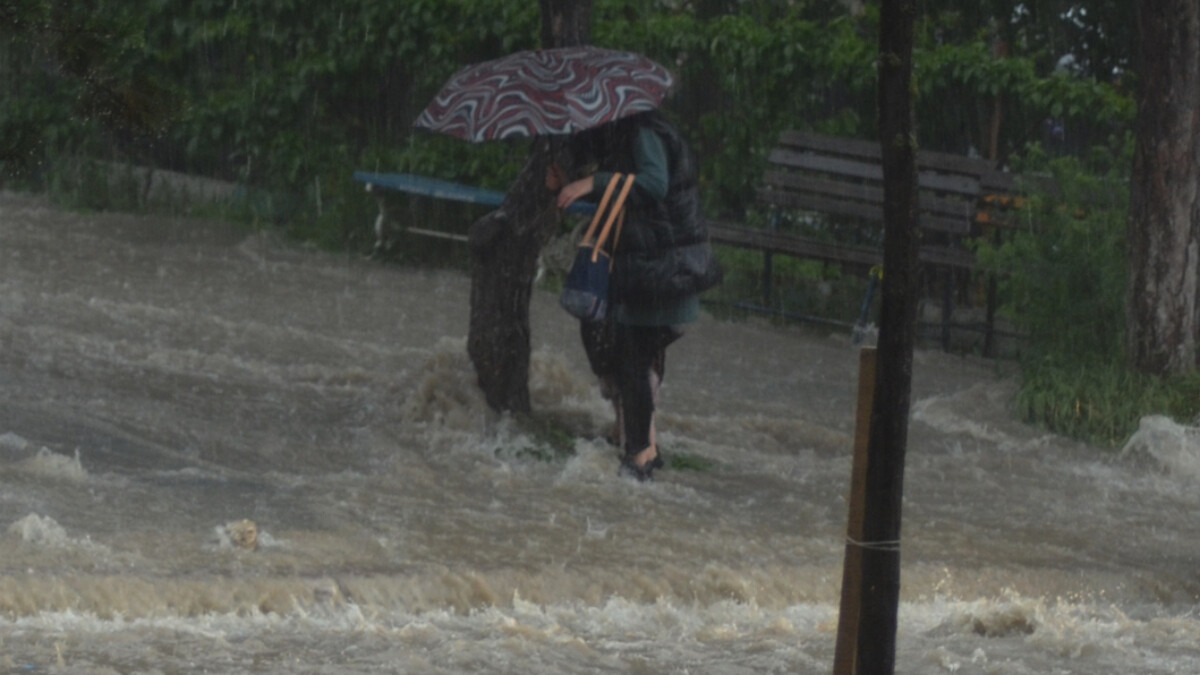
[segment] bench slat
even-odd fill
[[[812,177],[808,175],[788,172],[769,171],[764,174],[764,182],[768,188],[776,188],[786,192],[809,193],[868,203],[881,208],[883,203],[883,187],[871,184],[857,183]],[[975,200],[951,197],[943,197],[930,192],[924,192],[919,195],[921,211],[962,220],[967,223],[975,216],[977,211]]]
[[[775,149],[769,154],[768,161],[772,164],[796,170],[818,172],[876,182],[881,182],[883,178],[882,170],[879,164],[847,158],[832,157],[809,152],[802,152],[784,149]]]
[[[861,139],[842,138],[822,135],[810,132],[796,131],[785,131],[780,135],[779,146],[804,151],[813,151],[829,155],[837,155],[861,159],[874,163],[879,163],[881,158],[881,150],[878,143]]]
[[[759,203],[831,216],[848,216],[869,221],[860,229],[863,241],[872,241],[882,234],[884,192],[880,142],[832,137],[805,132],[789,131],[781,134],[778,145],[768,155],[769,167],[757,192]],[[925,236],[917,254],[922,265],[943,269],[942,330],[943,349],[950,347],[950,318],[953,311],[955,270],[975,270],[975,255],[962,244],[966,237],[992,226],[1005,226],[1012,217],[999,212],[1009,210],[1015,181],[1012,175],[996,169],[990,161],[919,149],[915,158],[918,177],[918,225]],[[781,233],[776,230],[744,230],[716,225],[710,229],[714,242],[762,250],[767,258],[775,252],[847,266],[879,265],[883,257],[882,246],[838,243]],[[991,349],[993,299],[989,296],[986,351]],[[769,295],[770,281],[764,283],[764,293]]]
[[[370,187],[375,186],[391,190],[435,198],[497,207],[502,205],[506,197],[504,192],[465,185],[444,180],[404,173],[385,173],[361,171],[354,171],[353,176],[354,180],[365,183]],[[594,203],[580,200],[575,202],[567,209],[569,213],[587,215],[594,214],[596,206]]]
[[[808,150],[828,155],[838,155],[877,163],[881,162],[881,149],[878,142],[859,139],[852,139],[826,136],[810,132],[786,131],[780,135],[779,146],[801,151]],[[1012,187],[1012,175],[996,169],[989,160],[967,157],[951,153],[923,150],[919,150],[916,158],[917,168],[974,176],[987,184],[996,191],[1009,191]]]
[[[828,262],[845,263],[867,267],[882,264],[882,251],[872,247],[843,245],[785,233],[743,228],[714,223],[709,223],[710,238],[716,243],[778,253]],[[974,268],[974,255],[962,249],[934,246],[924,246],[919,249],[918,256],[922,263],[968,269]]]
[[[779,207],[800,209],[828,214],[861,218],[879,222],[883,221],[883,214],[880,205],[842,200],[814,194],[768,190],[758,191],[758,198],[765,203]],[[919,216],[919,226],[925,229],[956,234],[968,234],[972,226],[969,219],[951,217],[922,212]]]
[[[358,171],[353,174],[355,180],[393,190],[428,196],[435,198],[493,206],[498,206],[503,203],[505,196],[503,192],[459,184],[449,181],[402,173],[383,173]]]
[[[782,149],[775,149],[769,154],[768,161],[773,164],[800,171],[817,172],[882,183],[883,173],[880,165],[858,160],[823,156],[808,152],[800,152]],[[952,193],[976,198],[981,192],[979,179],[971,176],[951,175],[925,171],[919,173],[919,185],[921,189]]]
[[[811,258],[834,262],[845,262],[868,266],[882,263],[882,252],[877,249],[869,247],[854,247],[776,232],[710,224],[709,229],[710,238],[716,243],[722,243],[759,250],[782,253],[802,258]]]

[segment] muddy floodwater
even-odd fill
[[[30,196],[0,192],[0,673],[646,673],[831,673],[850,473],[858,354],[845,334],[703,318],[669,351],[658,420],[664,452],[688,460],[643,485],[618,477],[615,451],[602,439],[612,418],[587,369],[576,327],[545,289],[533,292],[531,393],[537,414],[575,436],[573,457],[541,460],[538,440],[485,407],[465,351],[470,280],[457,271],[409,268],[309,250],[228,224],[198,220],[64,212]],[[1002,365],[924,349],[914,355],[913,405],[906,473],[897,673],[1007,675],[1200,673],[1200,440],[1197,430],[1154,417],[1122,452],[1088,447],[1014,421],[1007,404],[1014,388]]]

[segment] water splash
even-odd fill
[[[45,478],[80,483],[86,482],[88,478],[88,473],[82,465],[80,451],[76,449],[74,455],[70,457],[55,453],[42,446],[33,456],[21,462],[18,466],[19,470],[30,475]]]
[[[1124,457],[1149,457],[1174,477],[1192,482],[1200,480],[1200,428],[1181,424],[1165,416],[1147,416],[1140,420],[1138,429],[1126,443],[1121,452]]]

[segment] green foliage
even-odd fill
[[[981,36],[1012,52],[1033,58],[1039,72],[1047,73],[1055,69],[1064,56],[1071,54],[1071,69],[1086,77],[1107,80],[1129,69],[1136,43],[1137,2],[1082,2],[1076,0],[984,0],[967,3],[956,0],[924,0],[925,17],[922,22],[928,33],[945,43],[967,43]]]
[[[1200,412],[1199,378],[1167,379],[1138,374],[1128,367],[1124,350],[1126,267],[1124,250],[1129,202],[1128,172],[1131,165],[1132,139],[1124,136],[1086,158],[1050,158],[1034,145],[1019,160],[1018,167],[1053,178],[1054,193],[1039,190],[1032,182],[1029,204],[1019,213],[1020,226],[1007,233],[999,245],[981,245],[977,253],[981,266],[1001,274],[1002,313],[1030,337],[1021,356],[1022,382],[1014,404],[1022,416],[1051,430],[1109,447],[1119,445],[1135,431],[1142,415],[1163,414],[1190,421]]]
[[[506,190],[516,177],[530,152],[530,143],[521,140],[479,144],[470,144],[448,136],[426,133],[418,133],[408,139],[401,150],[375,147],[368,148],[360,166],[387,172],[396,171],[436,177],[497,190]]]
[[[12,22],[0,27],[4,97],[0,97],[0,175],[37,184],[51,168],[50,158],[89,143],[105,159],[155,165],[237,181],[302,200],[311,199],[316,178],[332,190],[329,174],[361,168],[407,171],[496,188],[508,187],[528,146],[472,145],[411,131],[411,121],[446,78],[464,65],[538,45],[538,4],[493,0],[349,0],[312,6],[289,0],[201,0],[183,4],[144,0],[82,4],[48,0],[21,0],[12,6]],[[676,2],[595,1],[592,39],[597,45],[641,51],[674,69],[681,84],[669,104],[701,155],[705,201],[711,214],[741,218],[750,207],[767,152],[783,128],[803,128],[869,138],[874,126],[877,8],[851,18],[834,2],[703,2],[695,10]],[[1021,145],[1044,116],[1085,117],[1088,125],[1127,122],[1131,103],[1107,85],[1073,77],[1039,78],[1030,55],[993,59],[982,36],[944,43],[945,20],[929,20],[918,55],[919,119],[926,120],[925,146],[956,151],[979,146],[975,101],[982,95],[1002,95],[1026,112],[1010,115],[1014,144]]]
[[[867,133],[863,121],[871,121],[874,96],[874,44],[860,35],[861,25],[847,17],[822,23],[806,18],[807,5],[797,3],[787,7],[775,6],[769,23],[748,12],[701,17],[694,13],[628,14],[613,15],[597,7],[598,19],[593,28],[595,44],[643,52],[674,70],[681,84],[669,105],[678,112],[702,162],[702,173],[709,211],[740,217],[752,203],[755,184],[765,167],[765,156],[781,130],[788,128],[812,128],[851,135]]]
[[[765,253],[736,247],[716,246],[716,253],[725,273],[723,284],[705,294],[706,299],[725,305],[751,305],[777,312],[781,318],[803,316],[849,325],[855,323],[867,286],[867,275],[844,274],[840,267],[809,259],[799,259],[784,255],[770,255],[771,272],[769,281],[764,277]],[[741,312],[719,307],[712,308],[723,318],[740,316]]]
[[[1033,192],[1027,205],[1017,215],[1019,226],[1006,233],[999,246],[982,246],[978,252],[981,266],[1001,273],[1001,295],[1006,299],[1002,311],[1030,336],[1030,358],[1040,358],[1047,354],[1074,354],[1081,358],[1092,358],[1102,362],[1121,358],[1123,351],[1125,268],[1124,246],[1129,200],[1128,173],[1131,142],[1124,142],[1124,151],[1118,154],[1102,174],[1085,170],[1080,159],[1069,157],[1047,160],[1033,147],[1022,163],[1031,168],[1038,165],[1049,171],[1056,193]]]
[[[1095,143],[1112,134],[1121,135],[1131,127],[1135,112],[1133,98],[1110,83],[1064,71],[1045,73],[1038,67],[1038,54],[1011,54],[1004,58],[994,57],[991,46],[982,39],[956,44],[941,43],[929,32],[914,53],[914,73],[917,90],[921,144],[931,149],[963,153],[973,148],[981,153],[990,152],[991,139],[981,130],[998,119],[996,153],[999,158],[1018,153],[1027,145],[1041,140],[1045,121],[1052,120],[1068,130],[1074,143]],[[945,105],[947,101],[970,101],[974,105]]]

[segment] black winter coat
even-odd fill
[[[639,307],[649,307],[670,304],[718,285],[722,279],[722,273],[713,254],[705,221],[701,213],[698,186],[698,165],[688,146],[675,127],[659,113],[647,113],[634,118],[638,124],[647,126],[662,139],[668,159],[669,180],[666,197],[662,200],[630,200],[625,223],[617,249],[611,290],[616,301]],[[625,153],[627,165],[619,168],[623,171],[634,171],[631,152]],[[631,143],[634,134],[627,134]]]

